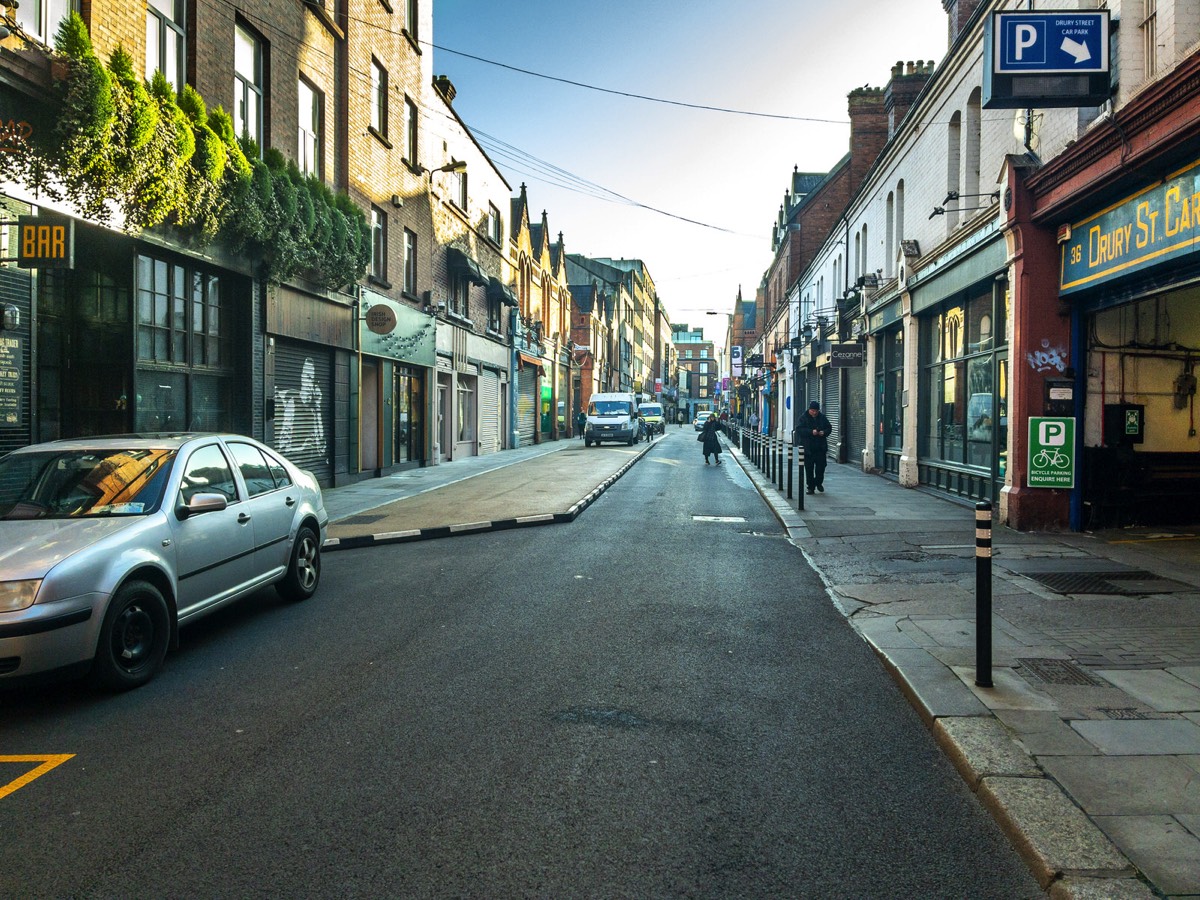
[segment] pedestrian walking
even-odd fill
[[[828,435],[831,430],[831,423],[820,411],[820,404],[814,400],[809,403],[806,414],[802,416],[795,429],[795,438],[804,448],[806,494],[812,494],[816,491],[824,492],[823,480],[827,461]]]
[[[706,465],[709,465],[709,455],[715,456],[716,466],[721,464],[720,456],[721,448],[718,436],[720,428],[719,420],[714,416],[710,416],[704,425],[698,438],[701,442]]]
[[[751,431],[757,433],[759,418],[756,412],[752,411],[749,417],[749,426]]]
[[[585,413],[582,409],[577,413],[576,420],[576,426],[580,437],[583,438],[585,433],[587,418]]]

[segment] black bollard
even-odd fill
[[[777,462],[776,466],[777,480],[777,486],[781,493],[784,489],[784,472],[783,468],[785,456],[784,453],[784,441],[780,437],[777,442]]]
[[[797,460],[797,466],[799,485],[799,490],[797,491],[798,503],[798,510],[803,511],[805,507],[805,482],[804,478],[805,452],[803,445],[801,444],[796,446]]]
[[[992,507],[990,502],[983,501],[976,504],[976,638],[977,662],[975,683],[977,687],[993,688],[992,673],[992,598],[991,575],[992,541]]]
[[[794,446],[789,444],[787,450],[787,460],[786,497],[790,500],[793,496],[793,462]]]

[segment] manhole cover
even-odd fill
[[[1037,681],[1045,684],[1102,686],[1106,683],[1092,676],[1069,660],[1049,658],[1018,658],[1021,674],[1029,680]]]
[[[1120,720],[1144,720],[1150,717],[1142,711],[1135,708],[1099,708],[1099,711],[1106,715],[1109,719]]]
[[[1138,569],[1118,572],[1057,572],[1025,573],[1025,577],[1035,580],[1054,592],[1066,594],[1107,594],[1132,596],[1147,594],[1183,592],[1195,589],[1188,585],[1159,577],[1148,571]]]
[[[370,524],[385,519],[386,515],[364,515],[353,516],[340,520],[332,524],[341,525],[361,525]]]

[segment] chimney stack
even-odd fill
[[[898,60],[891,70],[891,79],[884,90],[884,107],[888,121],[888,138],[891,139],[934,71],[934,61],[917,60],[904,63]]]
[[[884,108],[884,89],[865,86],[852,91],[848,96],[848,108],[851,125],[850,136],[850,194],[857,192],[866,175],[886,144],[888,137],[887,117]]]

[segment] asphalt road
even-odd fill
[[[1014,898],[1042,896],[1017,855],[959,778],[866,646],[832,608],[820,584],[735,464],[705,467],[693,432],[675,430],[573,524],[328,554],[318,596],[301,605],[286,605],[269,591],[189,628],[160,678],[133,694],[105,698],[73,684],[0,697],[0,755],[75,754],[47,774],[0,798],[0,897],[761,897]],[[0,763],[0,786],[30,766]]]

